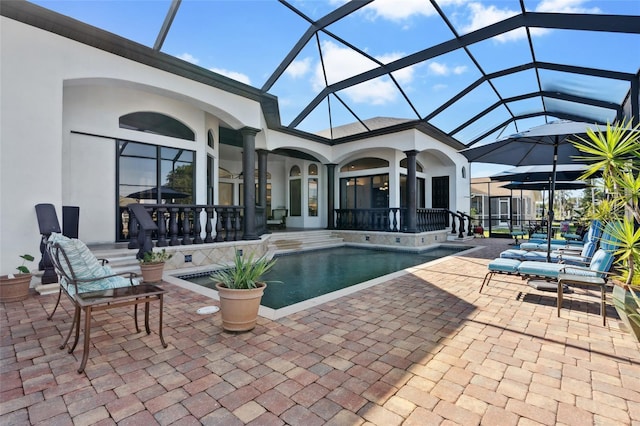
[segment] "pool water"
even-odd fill
[[[318,250],[278,256],[274,268],[262,277],[267,283],[261,304],[273,309],[277,309],[352,286],[379,277],[469,249],[470,247],[439,246],[420,252],[411,252],[345,247]],[[208,274],[192,277],[181,277],[185,280],[214,290],[215,285]]]

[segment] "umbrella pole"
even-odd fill
[[[553,211],[553,197],[555,189],[556,173],[557,160],[558,154],[558,136],[555,137],[552,171],[552,179],[549,194],[549,209],[548,213],[547,236],[548,240],[547,245],[547,262],[550,263],[551,261],[551,241],[552,237],[551,233],[552,229],[552,223],[554,214]]]

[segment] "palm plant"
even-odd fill
[[[640,207],[640,123],[632,127],[632,122],[623,120],[620,124],[607,124],[606,131],[587,130],[587,138],[576,136],[577,140],[572,142],[576,148],[585,154],[575,158],[591,165],[579,179],[587,179],[598,173],[602,173],[602,181],[609,198],[596,209],[604,219],[613,221],[612,241],[616,248],[616,255],[621,268],[622,275],[627,286],[638,282],[635,278],[640,261]]]

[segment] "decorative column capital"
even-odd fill
[[[257,133],[261,132],[261,129],[254,128],[246,126],[238,130],[244,136],[253,136],[257,135]]]

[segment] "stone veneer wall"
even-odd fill
[[[352,231],[332,230],[332,235],[343,239],[344,243],[351,244],[392,247],[413,248],[419,249],[431,245],[445,243],[447,242],[448,230],[443,230],[433,231],[413,234],[403,233]]]
[[[227,264],[233,262],[237,250],[242,250],[244,256],[249,256],[253,254],[256,258],[266,254],[267,250],[267,240],[264,236],[259,240],[227,242],[181,246],[172,246],[164,248],[174,256],[165,263],[165,271],[189,268],[196,268],[208,266],[217,266]],[[186,261],[187,256],[191,256],[191,261]]]

